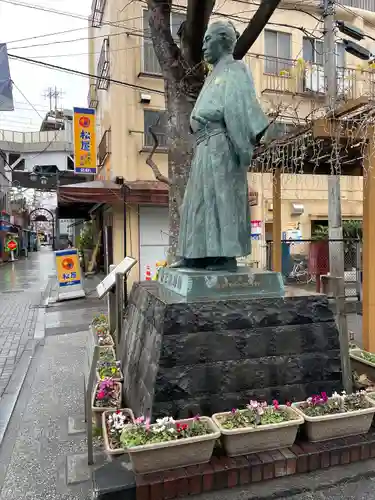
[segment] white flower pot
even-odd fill
[[[112,455],[118,455],[126,453],[126,450],[123,448],[112,448],[110,444],[106,422],[107,416],[114,413],[119,410],[111,410],[107,410],[102,413],[102,421],[103,437],[105,449],[107,454]],[[128,408],[123,409],[119,408],[120,411],[127,414],[134,421],[134,415],[132,410]]]
[[[366,399],[371,403],[372,407],[365,409],[336,414],[312,417],[305,414],[299,407],[302,403],[294,403],[293,408],[305,419],[305,427],[309,442],[318,442],[355,435],[364,434],[369,432],[375,411],[375,402],[366,396]]]
[[[92,395],[92,411],[95,417],[96,425],[100,426],[101,424],[101,416],[104,411],[108,411],[115,410],[119,409],[121,407],[122,395],[122,384],[118,382],[115,382],[115,387],[119,397],[117,406],[115,407],[101,407],[95,406],[95,399],[96,393],[98,389],[99,383],[96,385]]]
[[[231,414],[228,412],[214,414],[212,418],[220,430],[221,434],[221,439],[227,454],[230,457],[250,454],[270,450],[285,448],[292,446],[296,438],[298,428],[305,420],[292,408],[280,404],[280,408],[287,411],[295,419],[280,423],[233,429],[226,429],[220,424],[221,417]]]
[[[349,352],[351,364],[351,367],[354,372],[354,370],[360,375],[364,374],[371,380],[375,380],[375,364],[369,361],[364,359],[360,356],[362,349],[351,349]]]
[[[160,443],[137,446],[125,449],[129,455],[132,465],[133,471],[137,474],[143,474],[161,471],[209,462],[213,452],[215,442],[220,436],[220,432],[217,427],[211,419],[207,417],[201,417],[201,422],[205,422],[213,432],[210,434]],[[187,419],[183,420],[177,420],[176,423],[188,424],[193,422],[194,419]]]

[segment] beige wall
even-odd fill
[[[142,70],[143,14],[144,2],[120,0],[112,0],[106,4],[104,21],[113,23],[97,29],[91,29],[91,36],[110,35],[110,78],[155,90],[151,94],[151,102],[148,106],[140,103],[140,90],[111,83],[107,91],[99,90],[98,123],[98,145],[105,130],[111,128],[111,145],[110,171],[106,171],[106,177],[119,175],[130,181],[140,179],[153,180],[152,172],[145,162],[147,153],[141,151],[143,142],[143,109],[164,109],[164,95],[156,93],[163,91],[163,80],[140,75]],[[309,236],[309,221],[314,216],[327,214],[327,180],[320,176],[283,176],[283,226],[287,225],[291,218],[289,211],[291,201],[304,204],[306,213],[300,218],[305,238]],[[280,89],[274,93],[265,92],[272,79],[264,74],[264,38],[261,34],[246,58],[251,67],[258,94],[265,110],[280,107],[301,117],[309,116],[315,109],[317,114],[322,113],[322,100],[282,93]],[[289,24],[303,27],[316,37],[321,36],[322,27],[315,18],[296,10],[294,0],[284,1],[281,6],[286,10],[278,9],[271,19],[271,24],[266,28],[292,33],[292,58],[297,59],[302,57],[303,32],[284,26]],[[343,216],[362,216],[362,197],[361,178],[342,178]],[[345,19],[375,36],[375,13],[360,11],[362,17],[352,18],[345,9],[338,7],[338,18]],[[254,3],[245,0],[233,2],[229,0],[222,3],[222,13],[239,16],[245,19],[255,11]],[[123,257],[123,226],[122,213],[114,217],[114,252],[116,263]],[[127,250],[137,257],[138,247],[138,218],[136,206],[127,214],[131,221],[128,237],[131,247]],[[259,175],[249,174],[250,183],[259,191],[264,185],[264,193],[259,198],[265,201],[272,198],[272,179],[266,174],[262,183]],[[96,38],[90,41],[90,50],[96,53],[90,57],[90,71],[95,73],[103,38]],[[156,152],[155,159],[162,173],[167,174],[167,154]],[[253,209],[254,218],[265,219],[268,212],[260,205]],[[358,60],[347,54],[347,66],[358,67]],[[292,71],[286,88],[293,89],[295,75]],[[239,31],[243,30],[247,23],[234,21]],[[312,3],[306,0],[303,8],[315,10]],[[184,5],[184,2],[174,2],[174,5]],[[363,42],[364,46],[371,48],[371,44]],[[221,18],[216,14],[212,20]],[[358,70],[358,80],[361,74]],[[285,79],[282,84],[285,89]]]

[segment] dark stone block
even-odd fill
[[[156,281],[135,284],[130,295],[120,352],[124,375],[124,401],[138,415],[152,412],[154,417],[167,414],[182,417],[196,413],[210,414],[246,404],[251,397],[270,401],[275,398],[283,402],[301,400],[319,391],[341,390],[341,375],[338,332],[327,298],[322,295],[299,295],[280,298],[248,298],[221,300],[203,300],[187,303],[179,296],[164,290]]]

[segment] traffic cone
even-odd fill
[[[150,281],[151,279],[151,269],[149,265],[147,265],[146,268],[145,279],[146,281]]]

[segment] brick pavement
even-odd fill
[[[8,263],[0,267],[0,399],[4,392],[28,342],[33,339],[38,313],[38,307],[41,301],[43,292],[48,283],[49,277],[54,271],[54,255],[52,251],[43,247],[39,252],[31,253],[28,259],[18,261],[12,264]]]

